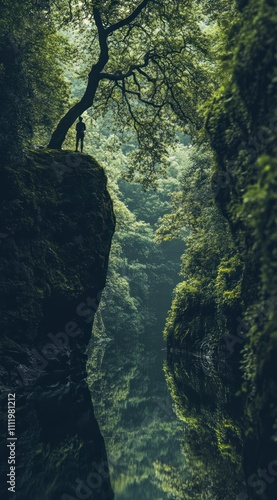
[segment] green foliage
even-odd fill
[[[193,324],[195,331],[198,331],[199,327],[199,317],[195,315],[195,312],[200,305],[199,300],[201,293],[201,283],[192,278],[192,279],[178,284],[174,292],[174,296],[170,311],[167,318],[164,335],[168,340],[170,339],[178,342],[182,342],[189,334]],[[187,314],[190,309],[192,309],[194,313],[190,319]]]
[[[217,373],[211,371],[203,384],[203,374],[199,375],[200,367],[196,358],[192,359],[185,355],[170,354],[164,368],[168,388],[170,392],[176,414],[184,426],[181,445],[183,458],[182,471],[159,460],[155,465],[157,477],[172,497],[180,500],[184,498],[208,499],[235,498],[238,493],[242,493],[244,489],[244,479],[241,454],[242,450],[242,422],[234,418],[232,414],[232,404],[228,403],[230,397],[233,399],[232,388],[220,379]]]
[[[277,289],[276,272],[276,181],[277,175],[276,152],[276,48],[277,19],[275,2],[250,0],[241,4],[240,35],[236,41],[232,40],[234,47],[233,56],[228,61],[228,71],[224,78],[221,95],[216,95],[207,115],[207,128],[211,139],[211,143],[217,155],[216,174],[223,173],[228,181],[224,188],[219,189],[216,197],[218,205],[229,222],[236,245],[239,250],[242,266],[241,295],[243,299],[243,318],[246,325],[243,366],[244,380],[243,389],[247,397],[246,413],[248,420],[248,445],[250,450],[257,450],[249,456],[247,461],[249,473],[260,465],[269,463],[276,455],[276,395],[276,354],[277,350],[276,335],[276,293]],[[266,498],[275,498],[277,485],[267,488]]]
[[[223,335],[233,334],[243,348],[243,389],[247,397],[246,412],[249,426],[248,445],[259,450],[248,458],[249,473],[257,468],[257,464],[267,463],[277,455],[274,447],[276,412],[276,272],[276,161],[276,77],[274,43],[276,39],[276,13],[272,2],[260,1],[249,1],[240,6],[241,13],[234,16],[227,25],[217,20],[222,32],[216,50],[220,52],[220,67],[221,82],[211,101],[206,103],[206,128],[216,155],[212,162],[213,168],[206,166],[205,170],[208,174],[203,182],[209,190],[211,185],[217,206],[226,219],[220,217],[208,195],[198,203],[195,193],[200,192],[197,183],[202,178],[197,168],[191,172],[182,193],[175,198],[175,211],[165,217],[158,233],[159,238],[171,238],[188,228],[189,232],[184,234],[186,249],[183,259],[184,282],[178,286],[165,331],[170,347],[198,348],[196,338],[202,340],[203,332],[214,331],[206,337],[210,350],[220,345]],[[238,323],[243,325],[243,333],[238,327]],[[220,433],[220,443],[225,433]]]
[[[228,320],[231,308],[239,310],[241,303],[241,293],[240,289],[241,271],[240,260],[234,246],[228,226],[213,203],[212,174],[213,157],[208,148],[196,151],[196,148],[179,146],[176,151],[175,159],[179,164],[182,191],[178,192],[172,196],[172,213],[165,215],[157,232],[157,240],[168,240],[182,235],[185,243],[185,252],[182,258],[182,274],[184,281],[176,287],[171,310],[168,316],[164,334],[168,341],[170,347],[186,347],[190,350],[198,350],[203,339],[210,344],[210,349],[224,349],[225,343],[221,341],[223,335],[229,327]]]
[[[163,307],[167,309],[170,303],[170,289],[176,281],[179,268],[181,246],[179,242],[164,244],[158,244],[155,240],[155,228],[158,224],[158,219],[167,209],[170,204],[170,192],[178,188],[178,180],[174,177],[176,170],[172,169],[168,178],[161,180],[157,191],[144,192],[139,184],[131,185],[122,179],[127,169],[128,161],[128,152],[124,153],[119,138],[115,134],[109,135],[101,120],[95,122],[88,114],[84,114],[84,119],[87,125],[87,132],[85,142],[85,148],[103,165],[108,177],[108,186],[112,197],[117,226],[110,254],[107,284],[102,296],[100,309],[97,314],[97,321],[94,328],[94,334],[98,337],[109,336],[118,340],[119,332],[123,331],[131,332],[138,337],[145,328],[150,332],[155,321],[159,323],[158,316]],[[74,138],[68,140],[73,144]]]
[[[68,104],[69,90],[64,78],[64,68],[69,59],[68,45],[65,38],[57,32],[55,28],[50,22],[44,8],[31,0],[25,2],[5,0],[0,7],[1,28],[0,43],[0,68],[1,106],[2,114],[0,138],[1,142],[1,152],[3,160],[9,156],[11,160],[20,154],[20,149],[27,140],[37,144],[43,143],[53,125],[53,123]]]
[[[215,289],[218,302],[221,305],[227,304],[231,307],[235,307],[236,301],[241,301],[241,292],[242,266],[238,254],[236,254],[228,260],[223,258],[218,268],[218,273],[215,282]]]
[[[52,15],[63,23],[71,36],[79,47],[79,73],[85,78],[90,74],[88,86],[79,104],[75,102],[72,109],[60,123],[52,137],[53,142],[55,133],[64,135],[72,123],[71,116],[80,109],[79,113],[93,105],[93,113],[98,116],[112,111],[114,120],[122,131],[131,130],[135,135],[138,146],[132,151],[132,162],[128,166],[128,176],[130,181],[140,179],[146,187],[150,185],[157,179],[158,172],[163,172],[169,145],[174,142],[177,124],[191,132],[201,129],[202,119],[199,108],[210,96],[213,89],[214,68],[211,62],[213,40],[207,36],[206,29],[207,16],[197,1],[189,0],[182,5],[176,0],[169,2],[143,2],[144,7],[139,14],[125,23],[140,4],[140,2],[127,2],[123,0],[115,3],[110,1],[98,3],[93,1],[79,2],[70,2],[70,8],[61,1],[54,6]],[[107,60],[96,79],[97,92],[91,83],[103,56]],[[103,24],[103,30],[99,29],[97,20]],[[107,52],[103,51],[105,40],[107,41]],[[109,38],[105,39],[107,31],[110,30]],[[101,55],[99,51],[98,38],[100,43]]]
[[[276,338],[276,242],[276,74],[275,55],[277,18],[274,2],[251,1],[240,3],[240,14],[236,13],[232,19],[227,12],[225,20],[218,19],[218,25],[211,28],[210,32],[213,37],[221,26],[221,34],[215,48],[220,57],[218,64],[221,81],[211,100],[202,107],[206,117],[206,126],[215,156],[204,168],[204,176],[199,167],[202,159],[195,156],[193,168],[187,167],[189,173],[180,193],[173,198],[174,211],[165,216],[158,232],[158,238],[167,240],[183,233],[186,246],[183,262],[184,281],[177,287],[165,331],[169,348],[199,351],[199,345],[204,340],[209,355],[216,350],[220,356],[224,350],[224,338],[229,335],[243,348],[237,349],[244,378],[242,389],[247,401],[245,411],[247,418],[247,470],[250,474],[260,466],[267,464],[276,457]],[[235,460],[234,451],[225,440],[230,428],[228,423],[215,429],[221,456]],[[269,485],[264,498],[275,498],[276,485]],[[174,380],[170,386],[173,392],[180,374],[174,371]],[[201,179],[207,194],[198,201],[197,196],[202,189]],[[181,412],[186,403],[185,398],[177,412]],[[191,161],[190,153],[185,161],[188,166]],[[219,213],[211,201],[214,196]],[[189,421],[193,428],[196,424],[193,419]],[[224,21],[229,18],[229,27]],[[233,353],[232,362],[237,359]]]

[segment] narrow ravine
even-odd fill
[[[0,3],[0,369],[0,500],[107,500],[123,500],[277,500],[277,73],[276,69],[277,25],[276,0],[104,0],[5,0]]]
[[[245,493],[244,477],[242,470],[242,454],[243,446],[239,419],[240,411],[237,399],[234,395],[235,388],[231,383],[231,373],[224,377],[212,370],[208,371],[201,359],[191,356],[171,354],[168,358],[162,339],[162,332],[153,330],[151,338],[144,332],[138,339],[134,332],[121,332],[120,342],[99,340],[93,343],[88,367],[88,378],[95,412],[106,446],[110,468],[111,482],[117,500],[136,500],[191,499],[232,500]]]

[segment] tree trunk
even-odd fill
[[[81,114],[86,110],[93,105],[96,92],[99,84],[101,71],[103,70],[109,59],[109,54],[107,40],[108,36],[115,31],[131,23],[141,12],[151,0],[143,0],[129,16],[114,24],[108,28],[104,28],[99,10],[96,6],[93,9],[93,13],[96,26],[98,30],[98,34],[100,49],[100,53],[98,61],[92,68],[90,73],[87,87],[84,95],[80,101],[71,108],[61,120],[54,132],[48,145],[48,149],[61,149],[67,133],[69,129]]]
[[[70,109],[60,121],[57,127],[53,133],[48,146],[49,149],[61,149],[67,133],[69,129],[83,112],[93,105],[94,100],[97,88],[98,88],[100,71],[94,67],[90,74],[88,83],[87,88],[84,95],[81,100]]]

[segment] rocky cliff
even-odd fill
[[[110,246],[115,224],[111,201],[107,191],[104,171],[91,157],[65,152],[39,150],[26,152],[23,159],[17,164],[2,167],[0,173],[0,268],[2,284],[1,289],[0,349],[1,361],[0,375],[1,391],[1,498],[9,498],[6,483],[10,469],[7,444],[8,394],[16,395],[16,499],[21,500],[52,500],[76,498],[111,499],[113,495],[110,484],[105,448],[94,413],[86,380],[86,349],[90,338],[93,319],[105,284]]]
[[[247,433],[246,470],[250,495],[256,498],[277,498],[276,470],[277,374],[277,338],[276,334],[277,318],[276,306],[277,286],[276,266],[277,218],[276,190],[277,174],[276,152],[277,142],[276,112],[277,108],[276,52],[277,32],[276,1],[251,1],[243,2],[239,40],[235,45],[232,76],[220,98],[215,100],[207,124],[213,147],[217,154],[217,172],[225,175],[225,187],[218,191],[216,198],[219,207],[229,222],[235,244],[242,263],[241,297],[243,301],[244,338],[240,340],[240,347],[243,354],[244,392],[246,399]]]
[[[214,265],[208,265],[209,280],[195,280],[201,259],[195,260],[194,274],[177,288],[167,326],[168,344],[173,356],[175,350],[199,350],[204,365],[213,360],[221,366],[220,359],[226,357],[227,361],[221,369],[224,375],[226,364],[234,367],[235,374],[243,376],[240,393],[244,397],[245,417],[245,470],[249,496],[243,498],[277,499],[277,433],[277,308],[277,250],[277,205],[276,201],[277,169],[276,157],[277,147],[277,97],[276,59],[277,29],[276,2],[269,0],[244,0],[237,3],[239,7],[239,15],[231,25],[226,50],[225,71],[219,89],[211,102],[207,104],[206,128],[215,157],[212,185],[214,199],[220,214],[228,224],[228,228],[221,232],[218,224],[216,236],[220,235],[219,244],[207,241],[206,250]],[[224,252],[218,264],[218,250],[223,248]],[[202,265],[201,274],[206,277],[205,270]],[[224,249],[227,240],[228,250]]]

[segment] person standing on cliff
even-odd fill
[[[81,142],[81,154],[83,151],[84,138],[85,136],[86,126],[84,122],[83,123],[83,119],[80,115],[79,120],[79,121],[76,125],[76,147],[75,152],[79,152],[78,151],[79,142]]]

